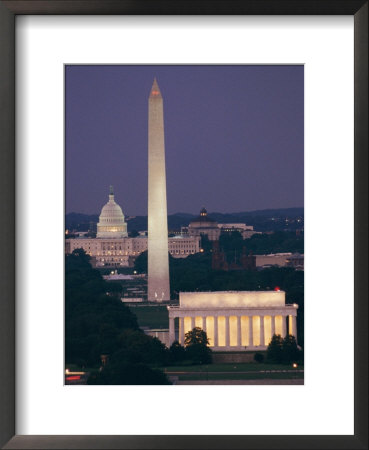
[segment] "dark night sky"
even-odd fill
[[[303,206],[304,162],[304,66],[101,66],[66,66],[66,212],[100,213],[101,207],[107,202],[109,185],[114,184],[117,203],[121,206],[125,215],[147,215],[147,130],[148,98],[153,79],[156,75],[164,101],[168,214],[179,212],[197,213],[203,205],[210,212],[236,212],[260,209]]]

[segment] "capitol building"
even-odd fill
[[[120,206],[116,203],[114,199],[114,195],[113,186],[110,186],[109,200],[107,204],[105,204],[101,211],[99,219],[99,223],[97,225],[97,238],[122,238],[128,236],[127,230],[127,226],[124,215]]]
[[[92,257],[93,264],[97,267],[107,267],[111,268],[126,267],[132,265],[135,258],[141,253],[148,249],[148,236],[128,237],[127,228],[127,224],[121,207],[115,201],[113,188],[111,185],[109,193],[109,200],[102,208],[97,227],[97,233],[96,238],[81,237],[79,238],[67,238],[65,241],[65,251],[67,254],[71,253],[76,249],[82,248],[86,253]],[[170,254],[176,258],[184,258],[191,254],[199,253],[200,249],[200,242],[201,238],[198,236],[190,236],[186,237],[178,236],[168,238],[168,249]]]

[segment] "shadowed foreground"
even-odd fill
[[[267,379],[262,379],[258,380],[192,380],[176,381],[172,384],[181,385],[304,385],[304,379],[293,379],[281,380],[273,379],[275,380]]]

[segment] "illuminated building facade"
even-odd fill
[[[91,256],[96,267],[127,267],[132,265],[134,260],[139,254],[148,249],[148,237],[140,236],[133,238],[128,237],[119,239],[85,238],[66,239],[65,244],[65,251],[67,254],[71,253],[76,249],[82,248],[85,252]],[[199,253],[200,249],[200,239],[187,237],[173,237],[167,238],[169,254],[175,258],[185,258],[191,254]]]
[[[297,339],[297,328],[296,321],[298,304],[285,304],[285,291],[236,291],[214,292],[181,292],[179,299],[179,306],[168,306],[169,318],[169,346],[175,341],[175,320],[179,320],[179,343],[184,346],[184,335],[195,327],[199,327],[207,333],[212,350],[221,351],[258,350],[266,350],[273,335],[278,334],[284,337],[288,334],[293,335]]]

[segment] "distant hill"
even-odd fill
[[[238,217],[264,216],[271,217],[296,217],[304,215],[304,207],[296,207],[294,208],[275,209],[253,210],[255,211],[240,212],[228,214],[219,213],[215,212],[210,214],[213,218],[217,216],[223,217],[227,216]],[[227,223],[226,221],[222,223]]]
[[[215,220],[219,223],[245,223],[249,225],[253,225],[255,230],[260,231],[273,231],[294,230],[303,228],[304,220],[304,208],[300,207],[294,208],[270,209],[231,213],[218,213],[220,212],[208,213],[209,217]],[[81,231],[87,231],[91,222],[98,223],[98,214],[87,215],[73,212],[66,215],[65,220],[66,228]],[[192,214],[179,212],[168,216],[168,226],[169,230],[179,230],[183,226],[187,226],[191,220],[198,216]],[[132,217],[126,216],[128,231],[134,230],[139,231],[147,230],[147,216],[134,216]]]
[[[97,223],[99,218],[99,214],[87,215],[86,214],[71,212],[73,213],[68,213],[65,217],[65,227],[70,230],[87,231],[89,228],[90,222],[92,222]]]

